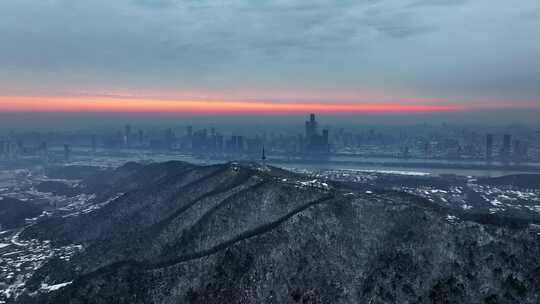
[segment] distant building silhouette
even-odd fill
[[[68,144],[64,144],[64,160],[67,162],[69,162],[70,158],[70,148]]]
[[[317,134],[318,125],[315,118],[315,114],[311,113],[313,114],[310,114],[310,120],[305,122],[305,133],[306,139],[310,139]]]
[[[491,161],[493,158],[493,142],[494,144],[493,138],[493,134],[487,134],[486,137],[486,159],[487,161]]]
[[[128,123],[125,127],[124,136],[124,144],[127,148],[128,147],[131,145],[131,136],[132,138],[131,131],[131,127]]]
[[[165,132],[165,145],[166,149],[172,149],[172,147],[175,137],[174,133],[172,129],[173,128],[168,128]]]
[[[501,151],[501,159],[506,162],[507,162],[510,160],[511,150],[511,143],[512,139],[510,134],[505,134],[503,137],[503,145]]]
[[[520,140],[515,140],[513,143],[512,159],[516,162],[519,162],[527,160],[528,156],[528,143]]]
[[[321,135],[318,131],[318,124],[315,117],[315,114],[311,113],[309,121],[305,121],[305,152],[309,154],[315,153],[320,154],[327,154],[329,151],[329,130],[323,130]]]
[[[245,148],[245,144],[244,137],[239,135],[233,135],[226,145],[228,152],[235,153],[241,153],[243,152]]]

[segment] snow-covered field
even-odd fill
[[[17,229],[0,231],[0,304],[16,297],[25,291],[27,282],[38,269],[51,259],[56,258],[63,260],[69,260],[77,253],[83,249],[82,245],[75,244],[64,246],[55,246],[49,240],[23,239],[20,236],[25,227]],[[0,198],[9,197],[28,202],[38,202],[45,211],[38,217],[26,220],[26,226],[32,225],[42,218],[54,215],[67,215],[76,216],[83,213],[91,212],[102,207],[113,199],[100,203],[94,201],[96,195],[90,194],[81,194],[71,197],[62,196],[37,191],[35,187],[40,182],[50,180],[42,174],[28,170],[2,170],[0,174]],[[66,286],[71,282],[66,282],[55,284],[43,284],[39,292],[50,292]],[[74,187],[79,181],[73,180],[64,180],[54,179]]]

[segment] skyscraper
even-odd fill
[[[493,157],[493,134],[487,134],[486,137],[486,159],[487,161],[491,161]]]
[[[70,159],[70,148],[68,144],[64,144],[64,158],[67,163]]]
[[[325,153],[325,154],[329,152],[329,131],[325,129],[322,132],[322,136],[318,131],[318,124],[315,118],[315,114],[311,113],[310,116],[310,120],[305,122],[305,152],[312,153]]]
[[[236,150],[239,152],[243,152],[244,148],[244,137],[242,136],[238,136],[237,139],[237,145]]]
[[[519,162],[527,160],[528,154],[528,143],[520,140],[515,140],[513,143],[512,159],[516,162]]]
[[[501,157],[503,161],[509,161],[509,160],[511,153],[511,135],[509,134],[505,134],[503,137],[503,144],[501,152]]]
[[[310,120],[305,122],[306,127],[305,128],[305,134],[307,142],[310,143],[313,137],[317,134],[317,130],[318,126],[315,118],[315,114],[311,113],[313,114],[310,114]]]
[[[130,146],[131,142],[131,127],[128,123],[125,127],[124,141],[124,145],[127,147]]]
[[[175,137],[174,133],[172,129],[173,128],[167,128],[165,132],[165,143],[166,149],[172,149],[172,147]]]
[[[328,144],[329,142],[329,130],[325,129],[323,131],[323,144]]]

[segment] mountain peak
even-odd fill
[[[41,286],[63,286],[31,300],[43,303],[258,303],[365,303],[378,298],[380,303],[442,303],[475,301],[480,303],[496,299],[501,303],[536,303],[538,270],[527,266],[540,264],[540,252],[537,233],[526,228],[514,229],[483,224],[467,218],[467,214],[457,212],[413,195],[381,189],[366,191],[316,177],[293,173],[251,162],[236,162],[207,166],[197,166],[180,162],[168,162],[141,166],[132,164],[109,173],[113,183],[108,185],[122,194],[90,212],[68,217],[54,217],[41,221],[25,230],[21,237],[47,239],[55,243],[76,244],[83,249],[68,260],[49,262],[34,275],[28,288],[30,293]],[[85,180],[89,189],[96,178]],[[495,292],[501,290],[505,291],[503,298]]]

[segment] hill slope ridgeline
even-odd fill
[[[261,168],[254,164],[228,164],[208,166],[197,166],[177,162],[121,168],[109,179],[102,177],[88,186],[125,194],[96,211],[72,217],[48,219],[26,230],[23,237],[49,239],[59,243],[83,244],[84,250],[69,261],[51,261],[32,277],[36,290],[41,283],[53,284],[73,282],[66,287],[45,295],[20,297],[20,303],[253,303],[536,303],[540,300],[540,236],[533,226],[514,229],[459,219],[460,214],[416,197],[395,192],[367,194],[276,169]]]

